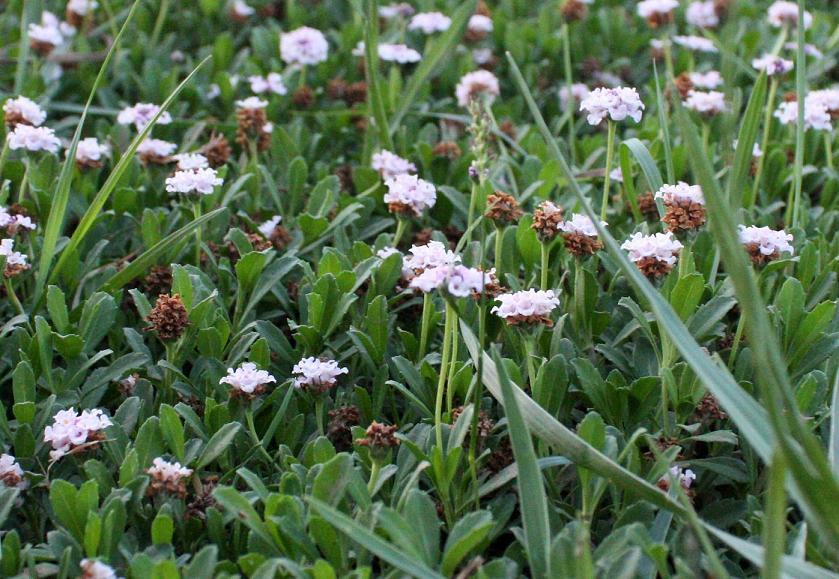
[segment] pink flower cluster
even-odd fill
[[[71,408],[59,412],[54,416],[53,425],[45,427],[44,436],[44,441],[50,443],[54,449],[50,451],[50,458],[55,461],[59,459],[76,448],[89,443],[94,443],[102,440],[100,432],[112,424],[111,420],[106,416],[101,409],[85,410],[80,414]]]
[[[501,294],[495,298],[501,304],[493,307],[491,312],[510,322],[519,321],[527,321],[547,318],[554,309],[559,306],[559,299],[552,290],[541,290],[529,289],[510,293]]]
[[[276,383],[275,377],[265,370],[259,370],[256,364],[251,362],[245,362],[235,369],[231,368],[227,370],[228,374],[219,381],[220,384],[228,384],[234,389],[246,394],[253,394],[260,386],[264,386],[270,383]]]
[[[587,112],[588,123],[592,125],[599,125],[607,116],[613,121],[621,121],[628,117],[639,123],[645,107],[635,88],[620,87],[612,88],[601,88],[594,89],[581,103],[580,110]]]
[[[337,361],[333,360],[322,360],[314,357],[302,358],[293,368],[292,372],[295,376],[294,381],[294,385],[299,388],[304,388],[318,390],[322,390],[334,386],[339,375],[348,373],[348,369],[339,366]]]
[[[391,178],[385,184],[388,190],[384,197],[385,203],[397,205],[401,208],[408,209],[416,216],[420,216],[423,211],[434,206],[436,202],[436,187],[431,183],[419,178],[415,175],[402,174]]]
[[[378,172],[384,180],[389,180],[399,175],[415,173],[417,169],[415,164],[387,150],[383,149],[372,155],[371,167]]]
[[[212,194],[215,187],[223,184],[223,179],[219,177],[214,169],[210,168],[202,168],[204,169],[189,170],[185,171],[181,170],[175,172],[173,176],[166,179],[166,188],[167,192],[184,194],[199,193],[204,195],[208,195]]]

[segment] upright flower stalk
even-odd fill
[[[445,316],[445,322],[443,334],[442,357],[436,392],[435,405],[435,437],[438,448],[443,449],[442,423],[442,412],[444,393],[447,381],[447,376],[449,365],[453,329],[456,329],[455,323],[456,315],[456,311],[450,301],[446,299]]]
[[[615,133],[615,123],[609,119],[608,123],[607,140],[607,152],[606,161],[600,217],[602,221],[606,219],[609,197],[609,192],[611,175],[610,174],[613,160]]]
[[[777,76],[771,76],[770,83],[766,107],[764,113],[762,136],[760,146],[763,147],[765,153],[767,148],[772,119],[772,115],[774,108],[774,103],[778,87],[779,81]],[[765,154],[758,156],[756,163],[754,181],[752,190],[747,207],[750,208],[754,206],[757,200],[761,183]]]

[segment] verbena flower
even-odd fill
[[[409,279],[416,275],[420,274],[427,269],[439,267],[445,265],[451,265],[459,263],[461,258],[456,254],[450,250],[442,243],[433,239],[424,245],[415,245],[411,247],[407,255],[403,260],[403,276]]]
[[[636,9],[639,16],[645,19],[650,26],[654,28],[670,23],[673,19],[673,12],[679,5],[676,0],[643,0],[637,4]]]
[[[5,124],[12,129],[17,125],[22,124],[34,126],[40,126],[46,119],[46,113],[40,106],[30,99],[24,96],[19,96],[15,98],[10,98],[5,101],[3,107]]]
[[[259,94],[270,92],[279,95],[285,95],[288,91],[284,83],[282,75],[275,72],[271,72],[265,77],[258,75],[249,76],[248,80],[250,84],[252,92]]]
[[[817,100],[812,100],[805,97],[804,106],[804,128],[809,129],[827,131],[832,131],[831,117],[824,103]],[[783,125],[797,124],[798,118],[798,105],[797,101],[781,102],[778,108],[773,114]]]
[[[46,151],[52,153],[56,153],[61,145],[60,141],[55,135],[53,129],[46,127],[38,127],[22,124],[18,124],[13,131],[7,133],[7,139],[9,147],[13,150],[24,149],[31,152]]]
[[[231,11],[234,16],[241,20],[245,20],[256,13],[255,9],[243,0],[235,0],[231,7]]]
[[[669,230],[675,232],[693,230],[704,224],[706,219],[705,204],[704,196],[701,187],[697,185],[690,185],[684,182],[680,182],[675,185],[664,185],[656,192],[654,198],[661,199],[666,207],[666,213],[661,220],[668,225]]]
[[[75,160],[78,166],[83,167],[101,167],[103,158],[109,154],[110,148],[107,144],[101,143],[95,138],[86,138],[79,141],[76,149]]]
[[[444,265],[427,269],[412,279],[409,287],[428,293],[438,289],[444,289],[451,295],[455,297],[466,297],[476,294],[480,294],[486,286],[490,284],[490,275],[478,269],[464,266],[460,264]]]
[[[145,163],[165,164],[169,162],[171,155],[178,146],[173,143],[158,139],[151,138],[147,138],[139,145],[136,151],[140,159]]]
[[[282,215],[274,215],[273,217],[258,226],[258,231],[265,237],[269,239],[275,228],[279,225],[282,220]]]
[[[31,22],[28,27],[28,35],[30,46],[35,52],[41,55],[47,55],[52,52],[55,48],[62,45],[68,37],[72,37],[75,33],[75,28],[66,22],[62,22],[52,13],[46,10],[41,12],[41,19],[39,23]]]
[[[704,37],[691,35],[678,35],[673,37],[673,42],[682,47],[691,50],[700,52],[713,53],[719,52],[717,48],[712,41]]]
[[[451,26],[451,19],[440,12],[416,13],[411,19],[408,25],[408,30],[419,30],[428,35],[438,32],[446,31]]]
[[[577,257],[582,257],[587,255],[591,255],[603,247],[602,243],[597,239],[598,234],[594,222],[586,215],[575,213],[570,219],[562,222],[557,225],[558,230],[562,232],[562,236],[565,243],[566,250],[571,254]],[[608,223],[601,221],[601,225],[605,227]]]
[[[328,55],[328,43],[323,33],[316,29],[304,26],[290,32],[280,34],[280,51],[282,60],[288,64],[299,65],[315,65],[326,60]]]
[[[78,16],[83,17],[94,10],[98,7],[98,2],[95,0],[69,0],[67,4],[67,11],[72,13]]]
[[[149,103],[138,103],[130,107],[127,107],[121,110],[117,117],[117,123],[124,125],[134,125],[138,131],[142,131],[151,121],[160,110],[160,106]],[[156,123],[159,125],[164,125],[172,122],[171,114],[167,111],[161,114]]]
[[[825,108],[828,113],[833,118],[839,117],[839,88],[833,88],[829,89],[815,90],[808,93],[805,102],[809,102],[813,106],[821,106]]]
[[[764,54],[763,56],[752,60],[752,66],[759,71],[763,71],[765,70],[768,76],[782,75],[788,73],[793,69],[794,65],[793,61],[784,59],[778,56],[771,54]]]
[[[645,235],[639,232],[635,233],[620,246],[627,251],[631,260],[636,264],[643,273],[649,277],[666,275],[676,263],[678,255],[683,246],[669,231],[664,233],[656,233],[652,235]]]
[[[498,79],[495,75],[488,71],[484,70],[479,70],[465,74],[460,80],[456,87],[455,94],[459,106],[464,107],[468,107],[470,102],[479,97],[484,98],[487,103],[491,105],[500,93],[500,87]]]
[[[434,206],[436,202],[436,189],[432,183],[419,178],[415,175],[402,174],[393,177],[385,182],[388,191],[384,196],[384,200],[388,205],[390,212],[398,214],[420,216],[423,211]]]
[[[183,466],[178,462],[169,462],[160,457],[153,459],[153,465],[145,471],[151,479],[147,493],[150,495],[161,493],[165,493],[182,497],[186,496],[186,480],[192,475],[193,470]]]
[[[30,217],[19,213],[11,213],[6,207],[0,206],[0,228],[6,228],[8,235],[14,235],[18,230],[22,229],[35,230],[36,226]],[[22,257],[24,258],[23,263],[25,263],[25,255]]]
[[[727,110],[724,93],[717,91],[701,91],[691,90],[688,95],[684,103],[685,107],[696,112],[707,115],[712,115],[721,113]]]
[[[247,98],[235,101],[235,106],[240,109],[250,110],[254,110],[263,109],[268,106],[268,102],[259,98],[260,97],[252,96]]]
[[[77,448],[90,443],[95,443],[104,439],[101,431],[112,424],[111,420],[103,414],[102,409],[85,410],[80,414],[71,408],[67,410],[58,411],[53,419],[53,424],[46,427],[44,433],[44,441],[51,444],[53,449],[49,452],[51,459],[55,461]]]
[[[709,89],[713,89],[717,88],[723,84],[723,80],[721,75],[718,71],[713,70],[705,72],[693,72],[689,74],[689,79],[696,88]]]
[[[655,198],[661,199],[666,203],[675,203],[684,202],[697,203],[703,205],[705,204],[704,196],[700,185],[690,185],[681,181],[674,185],[664,184],[655,194]]]
[[[401,253],[397,248],[388,246],[381,249],[376,252],[377,257],[383,260],[393,255],[399,254]]]
[[[549,200],[545,200],[539,204],[533,213],[533,219],[531,227],[537,234],[540,241],[545,242],[552,240],[556,237],[558,230],[558,226],[563,220],[563,208]]]
[[[792,235],[782,230],[773,230],[768,227],[747,226],[739,225],[739,240],[744,245],[752,260],[757,266],[778,259],[781,253],[794,254],[794,249],[790,243],[793,239]]]
[[[373,154],[372,158],[371,167],[378,172],[384,180],[389,180],[399,175],[415,173],[417,169],[415,164],[387,150],[383,149]]]
[[[336,385],[338,377],[342,374],[348,374],[348,369],[339,366],[337,361],[333,360],[323,360],[311,357],[301,359],[293,368],[292,372],[295,376],[294,381],[294,385],[299,388],[311,390],[318,392],[323,392]]]
[[[379,44],[378,49],[378,56],[382,61],[391,62],[395,62],[403,64],[415,63],[421,61],[421,54],[417,51],[403,44]]]
[[[184,153],[173,156],[177,163],[177,169],[181,171],[194,171],[200,169],[209,168],[209,161],[203,154],[197,153]]]
[[[6,278],[10,278],[28,269],[27,256],[20,252],[14,250],[14,240],[10,238],[0,240],[0,257],[5,257],[5,269],[3,274]]]
[[[85,558],[81,560],[80,565],[82,572],[81,579],[118,579],[116,572],[113,568],[106,564],[94,559]]]
[[[669,475],[665,475],[658,481],[657,486],[661,489],[665,491],[669,490],[670,486],[670,477],[674,478],[678,481],[680,486],[686,491],[691,488],[697,477],[695,473],[690,469],[683,470],[680,466],[674,466],[669,469]]]
[[[705,0],[703,1],[694,1],[689,4],[685,14],[686,21],[691,25],[700,28],[714,28],[718,26],[720,21],[714,0]]]
[[[823,52],[813,45],[809,43],[805,43],[804,48],[805,55],[813,57],[819,60],[824,58]],[[784,44],[784,49],[791,51],[796,52],[798,46],[796,42],[788,42]]]
[[[484,47],[482,48],[477,48],[474,50],[472,52],[473,61],[476,65],[481,66],[487,65],[493,61],[495,57],[491,48]]]
[[[228,375],[219,380],[219,384],[228,384],[235,390],[247,395],[258,394],[268,383],[276,383],[275,377],[265,370],[259,370],[255,363],[249,362],[244,362],[237,369],[227,368]]]
[[[27,485],[27,482],[24,478],[24,471],[16,461],[15,457],[5,453],[0,456],[0,483],[7,487],[24,489]]]
[[[640,122],[645,106],[641,101],[636,89],[627,87],[605,88],[596,88],[580,103],[580,110],[587,112],[587,122],[592,125],[599,125],[607,116],[613,121],[621,121],[628,117],[636,122]]]
[[[183,171],[179,170],[171,177],[167,178],[165,183],[167,192],[184,194],[197,193],[208,195],[213,193],[215,187],[223,184],[223,179],[219,177],[214,169],[210,168]]]
[[[552,321],[548,317],[559,304],[559,300],[552,290],[541,290],[530,289],[526,290],[498,295],[495,300],[501,303],[490,310],[511,325],[531,325],[540,324],[551,325]]]
[[[776,0],[768,9],[767,14],[769,23],[776,27],[781,27],[785,25],[798,26],[798,6],[796,2],[781,0]],[[803,24],[805,29],[809,29],[812,25],[813,18],[811,12],[805,11]]]

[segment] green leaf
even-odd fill
[[[441,572],[447,576],[452,576],[462,560],[486,538],[493,526],[492,515],[487,511],[472,511],[460,519],[454,526],[446,541],[441,566]]]
[[[160,430],[170,450],[179,462],[185,463],[185,439],[184,428],[177,413],[173,407],[167,404],[162,404],[159,411],[160,419]]]
[[[209,464],[224,452],[230,445],[239,431],[241,424],[237,422],[231,422],[224,425],[213,435],[204,448],[196,464],[196,468],[199,469]]]

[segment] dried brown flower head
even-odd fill
[[[153,295],[151,296],[170,293],[173,282],[173,277],[171,267],[166,265],[157,265],[152,267],[150,271],[143,279],[142,290],[144,294]]]
[[[574,232],[564,232],[562,235],[565,245],[566,250],[572,255],[576,257],[584,257],[592,255],[603,248],[602,242],[596,237],[589,236],[582,233]]]
[[[563,18],[568,22],[575,22],[584,19],[587,15],[587,5],[579,0],[566,0],[563,4],[560,9]]]
[[[637,198],[639,209],[643,216],[648,220],[653,220],[657,219],[659,215],[658,210],[654,196],[652,192],[650,191],[642,195]]]
[[[433,155],[438,158],[446,158],[451,160],[455,160],[461,156],[462,152],[458,144],[453,141],[442,141],[437,143],[432,150]]]
[[[181,297],[177,294],[171,295],[161,294],[157,299],[155,305],[149,313],[145,320],[151,325],[145,330],[157,332],[158,336],[161,340],[167,341],[176,339],[180,337],[185,329],[189,324],[188,314]]]
[[[661,221],[665,223],[670,231],[675,232],[686,231],[696,229],[704,224],[706,219],[706,214],[704,205],[686,200],[665,203],[666,212]]]
[[[310,86],[302,86],[296,89],[292,95],[292,101],[295,106],[301,108],[309,108],[314,104],[315,100],[314,92]]]
[[[202,147],[200,151],[206,158],[211,167],[216,168],[223,166],[227,163],[232,153],[232,150],[226,137],[222,134],[217,134],[213,133],[206,144]]]
[[[371,453],[376,457],[381,458],[388,452],[390,448],[398,446],[401,443],[395,434],[399,428],[395,425],[386,425],[373,421],[367,429],[365,438],[359,439],[355,442],[360,446],[364,446],[369,448]]]
[[[271,138],[271,134],[265,129],[268,124],[267,117],[264,108],[239,108],[236,112],[236,116],[238,125],[236,135],[236,142],[243,147],[248,147],[252,139],[256,139],[256,143],[258,151],[263,151],[269,149]]]
[[[351,427],[359,425],[361,418],[359,410],[355,405],[347,405],[333,409],[328,412],[329,420],[326,433],[327,437],[339,451],[346,451],[352,449],[352,436]]]
[[[484,215],[499,227],[508,225],[517,222],[523,212],[518,208],[518,204],[513,195],[497,190],[487,197],[487,209]]]
[[[542,242],[547,242],[553,240],[559,233],[557,227],[563,220],[563,209],[559,206],[550,201],[543,201],[534,211],[531,227],[536,231],[537,235]]]
[[[367,96],[367,86],[365,81],[357,81],[348,85],[346,91],[345,100],[349,106],[366,102]]]

